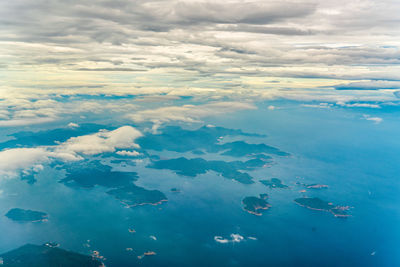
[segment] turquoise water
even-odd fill
[[[127,169],[138,172],[140,178],[136,184],[149,189],[158,189],[166,194],[169,202],[156,206],[142,206],[131,209],[125,208],[115,199],[104,193],[106,189],[73,189],[57,182],[64,177],[63,171],[48,167],[37,176],[37,183],[30,185],[15,178],[1,182],[0,213],[4,214],[13,207],[46,211],[50,215],[49,222],[34,224],[19,224],[0,215],[0,229],[4,229],[0,239],[0,252],[6,251],[28,243],[40,244],[49,241],[59,242],[63,248],[85,253],[96,250],[108,259],[104,262],[108,266],[129,266],[137,264],[144,266],[270,266],[400,266],[400,216],[399,198],[400,126],[395,112],[382,112],[383,123],[377,124],[363,119],[364,110],[306,108],[292,102],[259,103],[259,109],[208,119],[206,123],[268,135],[264,138],[244,137],[248,142],[264,142],[291,153],[291,157],[274,157],[275,163],[270,167],[250,172],[256,180],[277,177],[290,186],[290,190],[268,188],[259,183],[245,185],[222,177],[212,172],[192,178],[175,175],[172,171],[148,169],[145,161]],[[350,205],[352,217],[345,219],[336,218],[327,212],[309,210],[295,204],[293,200],[303,195],[316,196],[339,205]],[[271,206],[261,217],[249,214],[242,209],[241,200],[247,196],[256,196],[261,193],[268,193]],[[329,189],[299,193],[302,187],[296,186],[296,182],[328,184]],[[242,242],[222,244],[215,242],[214,235],[229,238],[231,233],[240,234],[246,239]],[[175,157],[183,154],[172,152],[161,152],[161,157]],[[155,251],[157,255],[137,259],[146,251]],[[169,192],[172,187],[180,188],[180,193]],[[278,106],[274,111],[266,108],[271,104]],[[127,228],[135,228],[136,234],[129,233]],[[210,159],[220,157],[212,154],[204,157]],[[183,156],[194,157],[189,152]],[[229,161],[235,158],[223,157]],[[255,236],[257,240],[247,239]]]

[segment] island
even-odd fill
[[[92,188],[98,185],[99,186],[109,187],[112,188],[127,185],[137,180],[138,176],[136,172],[130,172],[112,171],[112,167],[107,165],[102,164],[99,160],[83,160],[85,161],[74,162],[64,165],[63,168],[66,172],[66,177],[60,181],[62,183],[70,187],[88,188]]]
[[[174,193],[179,193],[182,191],[180,189],[176,188],[171,188],[170,191]]]
[[[29,266],[32,267],[52,267],[56,266],[63,267],[97,267],[104,266],[102,262],[90,256],[68,251],[57,247],[45,245],[39,245],[27,244],[19,248],[0,255],[3,261],[2,266],[23,267]]]
[[[106,193],[114,197],[128,207],[132,207],[149,204],[150,205],[157,205],[167,201],[166,196],[161,192],[157,190],[148,190],[142,187],[135,185],[134,182],[139,178],[136,172],[131,172],[113,171],[112,167],[103,164],[98,160],[86,160],[78,163],[72,163],[64,167],[67,173],[65,178],[59,181],[70,187],[75,187],[91,189],[96,186],[104,187],[109,189]]]
[[[152,251],[147,251],[145,252],[141,255],[138,256],[138,259],[141,259],[146,256],[152,256],[156,255],[156,252]]]
[[[261,197],[256,197],[252,196],[246,197],[242,200],[243,205],[243,209],[251,214],[258,215],[256,216],[260,216],[262,215],[262,211],[265,210],[269,209],[271,207],[269,203],[266,200],[268,196],[269,195],[263,194],[259,196]]]
[[[48,214],[38,211],[21,209],[19,208],[13,208],[6,213],[5,216],[14,221],[21,222],[40,222],[47,221],[48,217]]]
[[[253,170],[256,166],[259,167],[263,166],[265,162],[261,160],[256,160],[257,162],[253,160],[249,160],[244,162],[240,161],[233,161],[229,162],[218,160],[210,160],[210,161],[200,158],[196,158],[188,159],[184,157],[155,161],[148,165],[147,168],[162,169],[167,169],[176,171],[177,174],[191,177],[195,177],[200,174],[204,174],[209,171],[213,171],[219,174],[223,177],[234,180],[244,184],[250,184],[254,183],[251,176],[246,172],[243,171],[249,170]]]
[[[161,192],[157,190],[148,190],[144,188],[132,184],[124,187],[117,188],[107,191],[107,193],[113,196],[126,206],[129,207],[133,207],[141,205],[158,205],[163,203],[167,201],[167,197]]]
[[[306,185],[306,188],[311,189],[327,189],[328,187],[328,185],[320,184],[310,184]]]
[[[327,189],[328,187],[328,185],[322,184],[317,184],[315,183],[311,184],[307,184],[299,182],[296,182],[296,184],[304,187],[308,189]]]
[[[351,208],[348,206],[336,206],[329,202],[319,199],[321,198],[313,197],[305,197],[301,198],[298,198],[294,200],[297,204],[303,207],[314,210],[325,211],[332,213],[335,217],[349,217],[348,210]]]
[[[234,157],[240,157],[256,155],[260,158],[262,153],[265,159],[270,158],[264,154],[271,154],[279,156],[288,156],[289,154],[280,150],[277,148],[260,143],[258,144],[250,144],[244,141],[239,141],[229,142],[221,144],[221,139],[227,136],[239,136],[264,137],[264,135],[246,133],[240,130],[229,129],[225,128],[208,125],[192,130],[187,130],[177,126],[169,126],[159,129],[163,133],[148,134],[137,139],[137,142],[142,149],[147,150],[149,149],[157,151],[165,150],[179,152],[191,152],[198,155],[205,153],[203,152],[216,153],[221,153],[224,155]]]
[[[260,180],[260,182],[266,186],[268,186],[270,188],[288,188],[288,186],[283,184],[281,180],[277,178],[272,178],[268,180]]]

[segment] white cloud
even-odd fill
[[[29,118],[21,119],[1,120],[0,121],[0,127],[6,127],[23,126],[30,125],[41,124],[51,122],[55,120],[55,118],[47,117],[40,117],[36,118],[32,118],[28,119]]]
[[[327,103],[320,103],[318,104],[302,104],[303,107],[318,108],[330,108],[334,105]]]
[[[56,151],[60,152],[67,152],[75,154],[75,153],[87,155],[93,155],[102,153],[107,152],[114,152],[118,148],[138,148],[138,145],[134,143],[134,140],[139,137],[142,136],[141,132],[130,126],[124,126],[112,131],[106,131],[104,130],[94,134],[76,137],[71,138],[57,147]]]
[[[123,151],[118,151],[115,153],[121,156],[139,156],[140,154],[140,153],[136,151],[132,151],[122,150]]]
[[[377,104],[365,103],[351,103],[337,102],[336,104],[341,106],[348,107],[355,107],[372,108],[381,108],[381,106]]]
[[[16,175],[18,170],[22,170],[27,171],[36,168],[42,164],[48,162],[51,153],[45,148],[14,148],[0,151],[0,176],[12,176]]]
[[[201,0],[141,1],[101,1],[87,0],[74,4],[64,1],[0,1],[0,13],[2,20],[0,47],[1,69],[4,74],[0,91],[0,127],[22,126],[49,122],[65,118],[66,114],[113,112],[132,113],[135,120],[149,120],[159,123],[172,120],[185,121],[200,121],[203,114],[193,114],[190,107],[164,110],[171,113],[158,119],[154,111],[140,110],[129,101],[118,99],[100,101],[101,96],[136,96],[134,104],[179,100],[180,96],[193,96],[196,104],[206,100],[253,101],[265,99],[282,99],[331,102],[400,101],[388,90],[400,87],[400,48],[399,34],[400,2],[396,0],[368,0],[348,1],[344,0],[220,1]],[[336,92],[335,88],[342,89],[385,89],[381,92]],[[100,97],[94,101],[84,99],[87,95]],[[188,116],[179,115],[188,111]]]
[[[363,116],[365,120],[373,121],[375,124],[378,124],[382,122],[383,120],[382,118],[378,117],[372,117],[369,115],[364,114]]]
[[[71,138],[65,142],[54,146],[47,146],[31,148],[16,148],[0,151],[0,176],[9,177],[15,176],[21,171],[28,173],[42,168],[42,165],[56,159],[64,161],[74,161],[83,159],[82,155],[93,155],[108,152],[113,152],[117,149],[130,148],[138,148],[138,145],[134,143],[135,139],[143,135],[137,130],[130,126],[124,126],[112,131],[99,131],[98,133]],[[136,151],[130,151],[133,155]]]
[[[70,122],[68,125],[68,127],[72,128],[76,128],[80,126],[76,123]]]
[[[214,102],[206,104],[196,105],[170,106],[153,109],[143,110],[130,115],[128,117],[137,122],[141,122],[150,121],[158,125],[162,123],[171,121],[192,122],[200,122],[202,118],[210,116],[219,115],[241,110],[252,109],[256,108],[253,104],[249,103],[233,102]]]
[[[215,236],[214,239],[216,242],[224,244],[229,243],[238,243],[243,241],[244,239],[244,237],[238,234],[231,234],[230,237],[230,239],[226,238],[224,238],[221,236]]]

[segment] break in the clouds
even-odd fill
[[[205,99],[249,102],[264,99],[284,98],[293,100],[343,103],[365,101],[394,103],[399,100],[394,93],[400,81],[400,61],[399,38],[400,2],[396,0],[374,1],[370,0],[348,1],[342,0],[240,1],[236,0],[222,1],[162,1],[92,0],[44,1],[17,0],[0,2],[0,67],[1,71],[0,106],[5,108],[0,113],[0,126],[22,126],[56,121],[66,114],[75,113],[108,111],[129,113],[128,117],[138,120],[145,118],[156,121],[156,113],[126,101],[104,103],[77,97],[82,95],[123,96],[137,96],[146,101],[172,101],[173,97],[189,96],[200,102]],[[172,110],[168,110],[167,115],[161,114],[159,121],[169,120]],[[190,109],[188,118],[197,119]],[[186,112],[187,107],[181,106],[180,111]],[[379,92],[371,92],[376,89],[384,89]]]

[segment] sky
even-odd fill
[[[149,121],[158,124],[168,121],[198,121],[206,115],[255,108],[254,103],[260,100],[288,99],[325,107],[332,104],[347,108],[358,107],[380,108],[399,104],[400,88],[400,26],[400,2],[396,0],[373,1],[369,0],[251,1],[174,1],[79,0],[48,1],[13,0],[0,2],[0,127],[33,125],[51,122],[67,114],[78,114],[82,112],[125,111],[132,121]],[[141,96],[141,101],[160,103],[156,108],[147,109],[128,101],[112,102],[91,101],[83,96]],[[164,106],[165,101],[184,97],[192,97],[197,104],[190,103],[176,106]]]

